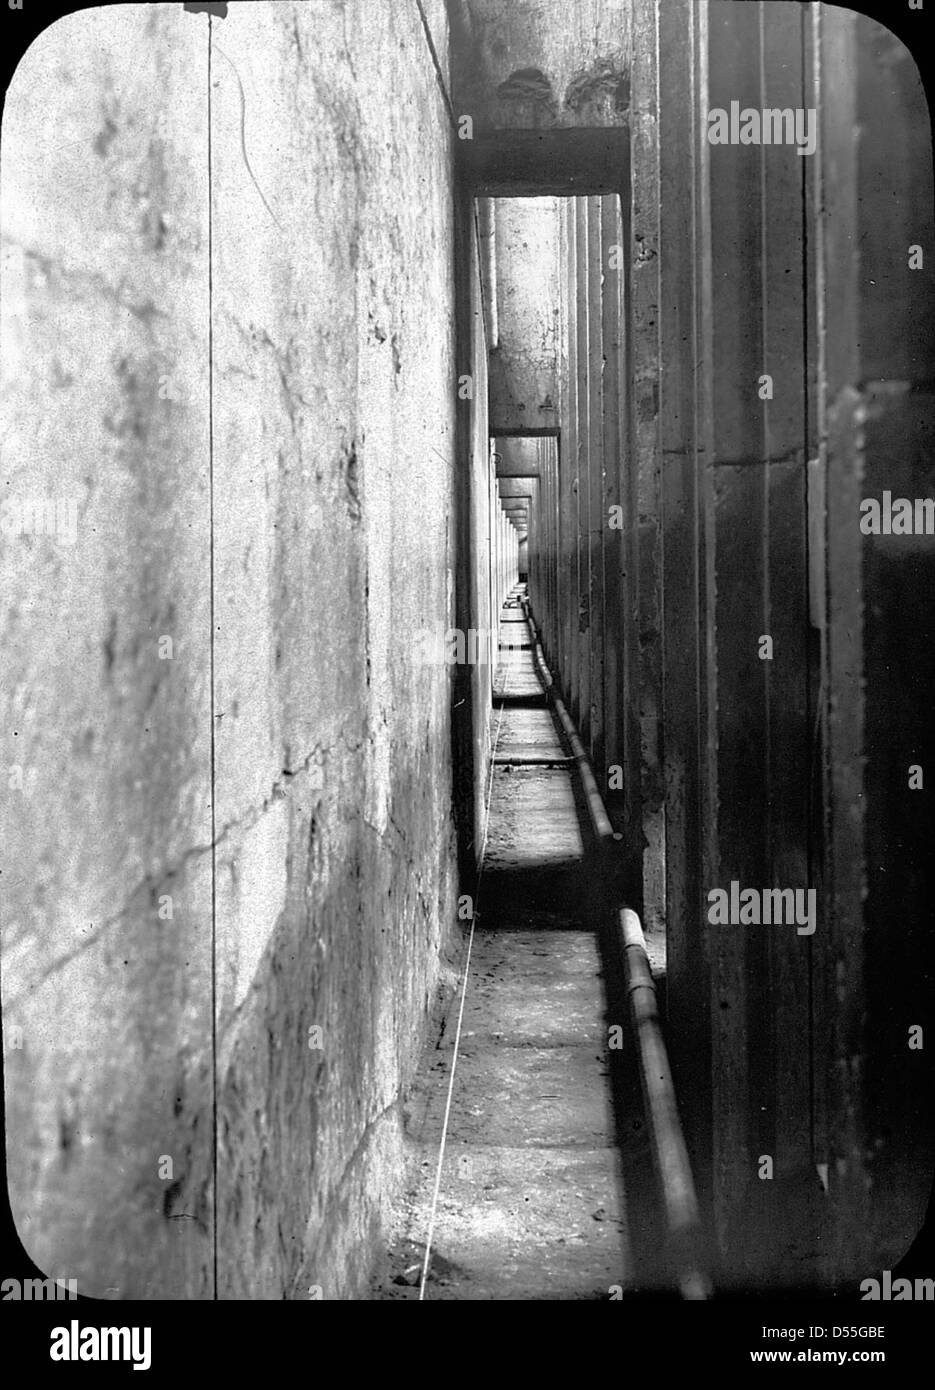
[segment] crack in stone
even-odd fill
[[[224,825],[212,842],[191,847],[175,864],[158,875],[147,875],[130,894],[120,910],[102,923],[98,929],[73,949],[54,960],[33,980],[17,993],[6,998],[6,1008],[13,1011],[24,997],[36,990],[51,977],[101,940],[113,927],[126,918],[140,899],[148,899],[151,905],[159,895],[158,890],[178,878],[192,861],[217,850],[234,832],[251,830],[275,803],[285,798],[287,783],[307,772],[314,761],[326,753],[322,745],[317,745],[306,758],[292,769],[284,768],[281,777],[274,782],[270,792],[260,805]],[[350,743],[342,732],[338,740],[350,754],[359,751],[365,741]]]

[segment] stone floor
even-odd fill
[[[476,923],[425,1298],[455,1300],[609,1299],[638,1282],[632,1248],[633,1220],[623,1196],[632,1172],[645,1209],[652,1177],[632,1059],[608,1050],[608,1027],[627,1019],[608,991],[598,939],[586,913],[588,860],[581,812],[558,727],[543,695],[528,646],[503,648],[496,688],[508,702],[493,708],[496,743],[485,860],[475,909]],[[376,1298],[418,1299],[457,1024],[459,998],[454,999],[435,1049],[429,1049],[405,1116],[415,1176],[398,1213],[397,1230]],[[529,633],[520,609],[506,607],[500,641],[514,644]],[[651,1246],[656,1234],[644,1219],[636,1224],[637,1243]]]

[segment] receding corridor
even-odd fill
[[[565,748],[537,677],[524,612],[515,597],[502,611],[493,718],[495,727],[490,808],[447,1141],[425,1294],[429,1297],[480,1299],[602,1298],[629,1273],[627,1226],[617,1158],[606,1049],[607,1025],[598,940],[586,908],[586,840]],[[459,1009],[454,998],[436,1048],[428,1051],[407,1112],[407,1132],[420,1161],[421,1183],[406,1203],[384,1296],[420,1290]]]
[[[0,960],[8,1200],[22,1264],[96,1299],[139,1301],[606,1301],[859,1300],[862,1281],[899,1270],[935,1277],[920,1249],[935,1171],[935,815],[935,281],[931,124],[916,62],[896,31],[839,5],[768,0],[251,0],[228,5],[129,4],[80,10],[49,26],[23,56],[6,97],[0,184],[2,342]]]

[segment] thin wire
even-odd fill
[[[209,476],[208,504],[209,542],[209,659],[211,838],[211,952],[212,1154],[212,1272],[214,1301],[219,1299],[218,1282],[219,1256],[218,1248],[219,1168],[217,993],[217,836],[216,813],[216,698],[215,611],[214,437],[213,242],[213,146],[212,142],[213,16],[208,13],[207,78],[207,161],[208,183],[207,210],[208,258],[208,386]]]
[[[489,821],[491,796],[496,754],[499,744],[510,667],[506,665],[506,682],[500,694],[499,718],[493,746],[490,757],[490,770],[485,808],[485,819],[481,847],[480,862],[466,958],[445,1110],[439,1152],[422,1272],[420,1282],[419,1301],[425,1301],[425,1292],[435,1224],[455,1076],[458,1058],[463,1016],[481,885],[485,864],[486,844]],[[502,627],[502,608],[500,623]]]

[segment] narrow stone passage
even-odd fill
[[[935,5],[651,0],[319,0],[52,7],[0,1],[12,42],[0,186],[0,1091],[2,1106],[0,1304],[58,1296],[145,1306],[156,1372],[201,1341],[208,1376],[243,1345],[240,1304],[409,1299],[705,1301],[723,1308],[723,1345],[704,1348],[662,1310],[630,1321],[647,1346],[729,1372],[805,1302],[817,1349],[838,1346],[821,1312],[920,1297],[935,1284],[935,200],[930,110],[921,66]],[[232,1333],[179,1338],[176,1304],[231,1303]],[[734,1315],[741,1299],[756,1322],[748,1339]]]
[[[605,1299],[628,1275],[629,1255],[606,1047],[606,1011],[599,946],[584,906],[585,841],[566,751],[534,668],[525,619],[513,597],[502,612],[493,726],[500,729],[491,786],[488,834],[458,1060],[425,1298],[456,1300]],[[436,1047],[428,1051],[407,1114],[407,1134],[416,1151],[419,1182],[406,1196],[380,1297],[418,1298],[460,1001],[453,999]]]

